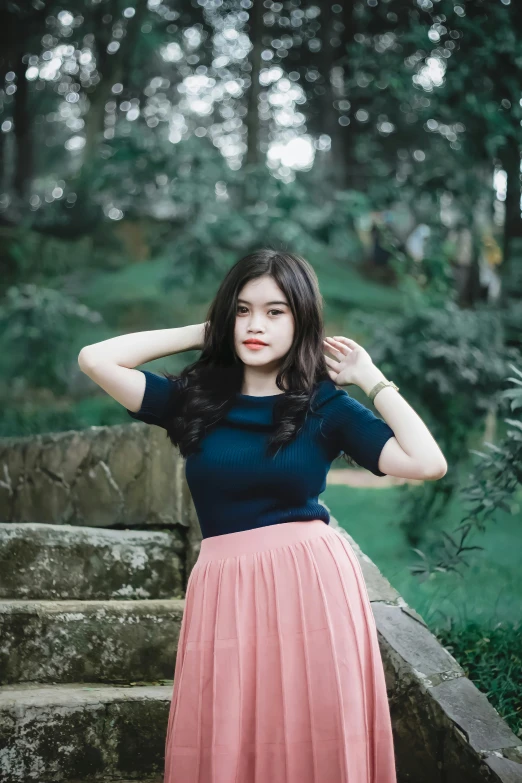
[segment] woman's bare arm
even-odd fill
[[[158,358],[190,350],[202,348],[205,323],[174,328],[138,332],[122,335],[83,347],[78,356],[78,363],[81,370],[118,402],[131,411],[138,411],[141,406],[145,389],[145,377],[143,373],[133,368]]]

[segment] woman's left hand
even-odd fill
[[[329,374],[334,383],[341,386],[355,384],[359,385],[359,380],[367,369],[373,366],[373,362],[370,356],[366,350],[352,339],[341,336],[327,337],[324,341],[324,346],[335,355],[335,359],[325,356],[326,363],[329,369]]]

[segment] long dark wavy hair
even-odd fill
[[[173,415],[166,422],[168,436],[184,458],[196,452],[202,437],[224,417],[242,387],[244,366],[233,347],[238,295],[249,281],[265,275],[271,276],[286,296],[294,318],[294,337],[291,347],[282,360],[276,379],[277,388],[286,392],[276,399],[274,411],[274,428],[267,440],[267,456],[273,456],[298,434],[311,407],[315,384],[330,377],[324,355],[323,299],[320,293],[316,274],[310,264],[297,254],[265,248],[250,253],[236,262],[226,274],[208,310],[204,331],[204,343],[200,357],[177,376],[164,372],[166,378],[183,380]]]

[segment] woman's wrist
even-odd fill
[[[204,342],[205,326],[205,322],[203,323],[194,325],[190,327],[193,331],[193,341],[192,350],[202,350]]]
[[[372,388],[380,381],[388,379],[386,377],[379,368],[372,364],[359,373],[357,379],[353,382],[359,387],[368,395]]]

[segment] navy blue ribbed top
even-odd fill
[[[320,519],[329,524],[330,514],[317,497],[326,489],[326,477],[332,461],[343,452],[349,455],[361,466],[380,476],[385,475],[378,467],[379,456],[385,443],[394,433],[388,424],[328,379],[317,384],[312,403],[313,414],[308,414],[304,424],[296,438],[270,458],[265,453],[267,436],[275,427],[273,420],[274,404],[280,395],[252,396],[237,393],[234,402],[223,419],[204,436],[200,443],[200,453],[188,455],[185,461],[185,473],[200,525],[203,538],[292,521]],[[147,384],[139,412],[127,411],[131,417],[166,429],[166,420],[174,412],[181,383],[143,369]]]

